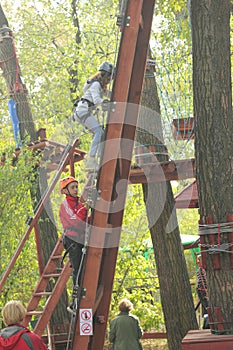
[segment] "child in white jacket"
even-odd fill
[[[94,116],[92,112],[94,106],[100,105],[104,106],[104,102],[103,96],[107,91],[107,86],[109,83],[114,69],[113,65],[107,62],[105,62],[100,65],[98,73],[97,73],[88,79],[84,86],[84,93],[82,97],[78,102],[75,109],[74,119],[79,122],[94,134],[91,145],[89,153],[89,158],[86,164],[86,168],[97,169],[97,163],[95,159],[96,154],[104,132],[102,127]]]

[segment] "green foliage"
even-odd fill
[[[0,272],[2,276],[10,260],[22,237],[27,228],[26,223],[27,217],[33,215],[31,203],[30,193],[36,174],[36,168],[37,158],[29,150],[22,148],[17,162],[12,167],[13,151],[10,147],[3,143],[0,145],[6,154],[6,160],[5,165],[0,168],[0,257]],[[28,300],[33,281],[35,283],[37,277],[35,273],[38,263],[36,253],[35,240],[32,233],[8,279],[0,298],[1,305],[5,303],[7,299],[14,298],[20,295],[23,300]]]
[[[66,0],[56,1],[25,1],[21,0],[19,6],[9,6],[8,1],[2,1],[2,5],[14,34],[20,66],[24,80],[29,91],[34,120],[38,128],[46,125],[48,136],[53,135],[58,125],[68,117],[71,113],[74,98],[81,95],[83,86],[86,79],[97,71],[98,67],[103,60],[115,61],[116,55],[116,36],[119,31],[116,25],[116,15],[117,1],[101,1],[87,2],[83,1],[77,4],[77,11],[80,29],[74,26],[73,22],[71,5]],[[82,42],[76,43],[76,37],[79,33]],[[71,72],[74,78],[71,82]],[[74,81],[79,84],[73,86]]]
[[[66,144],[79,136],[80,141],[79,148],[88,151],[91,138],[77,123],[72,123],[70,117],[74,98],[81,95],[84,82],[91,75],[95,73],[100,63],[105,60],[116,63],[120,32],[116,24],[119,0],[85,0],[77,2],[78,25],[74,26],[71,3],[66,0],[54,1],[43,0],[39,1],[21,0],[19,5],[13,0],[3,0],[1,4],[14,34],[18,57],[23,77],[29,92],[30,103],[36,128],[46,127],[48,138]],[[129,186],[114,284],[114,289],[110,319],[117,314],[117,303],[123,297],[127,297],[134,303],[135,313],[140,319],[142,325],[145,330],[155,329],[164,330],[157,275],[153,253],[148,253],[147,244],[150,237],[141,186]],[[8,93],[3,78],[0,82],[1,102],[0,118],[1,142],[1,151],[7,152],[7,161],[5,166],[0,168],[0,237],[0,272],[3,273],[20,239],[26,230],[26,218],[33,215],[30,194],[34,178],[34,158],[24,148],[16,167],[12,167],[10,155],[14,148],[13,132],[7,109]],[[190,34],[188,24],[188,13],[185,0],[175,1],[157,1],[156,10],[160,18],[161,24],[166,25],[162,29],[155,26],[152,35],[152,50],[161,69],[162,85],[160,89],[168,93],[162,101],[162,116],[167,112],[165,106],[172,105],[164,124],[170,124],[174,116],[186,116],[185,103],[180,97],[188,93],[190,85]],[[38,277],[38,264],[34,237],[32,232],[30,238],[8,280],[0,299],[1,306],[10,298],[18,298],[26,303],[29,299]],[[197,213],[178,211],[181,233],[193,233],[197,231]],[[62,230],[58,216],[58,207],[63,197],[56,186],[51,198],[55,219],[60,235]],[[86,179],[84,165],[80,162],[74,167],[82,190]],[[193,154],[193,145],[188,148],[181,146],[182,157],[188,157]],[[179,60],[183,78],[178,80],[175,69]],[[171,151],[171,139],[168,148],[174,157],[176,144]],[[193,271],[192,258],[188,257],[190,270]],[[179,83],[174,91],[175,80]],[[49,182],[54,178],[51,172]]]
[[[134,313],[139,317],[144,330],[159,329],[163,329],[163,320],[159,292],[159,288],[154,257],[148,250],[148,241],[150,238],[143,200],[142,189],[140,185],[129,187],[128,193],[121,238],[115,276],[114,283],[112,307],[109,319],[112,319],[118,312],[118,304],[121,298],[126,297],[130,299],[134,305]]]

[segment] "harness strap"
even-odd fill
[[[61,266],[63,263],[65,258],[69,252],[75,245],[75,243],[73,243],[67,248],[69,249],[66,249],[61,261]]]
[[[28,346],[30,350],[34,350],[34,348],[32,342],[32,341],[29,335],[25,332],[24,334],[23,332],[21,336],[25,342]]]
[[[87,102],[88,106],[89,107],[93,107],[94,105],[95,104],[87,99],[83,98],[81,98],[81,101],[86,102]]]

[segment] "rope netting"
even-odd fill
[[[163,12],[159,13],[159,5],[155,12],[154,22],[151,39],[151,47],[155,61],[155,73],[160,103],[164,139],[168,149],[170,158],[175,159],[190,158],[194,156],[193,130],[193,102],[192,79],[192,47],[189,11],[188,6],[178,13],[174,14]]]

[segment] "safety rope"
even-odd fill
[[[217,240],[217,244],[200,243],[199,246],[203,248],[207,248],[204,251],[202,248],[202,252],[208,252],[209,254],[220,253],[227,253],[232,254],[233,252],[231,248],[233,244],[232,242],[227,242],[221,243],[221,234],[228,234],[232,232],[232,228],[233,222],[228,222],[226,223],[202,224],[199,224],[199,235],[202,236],[216,235]]]

